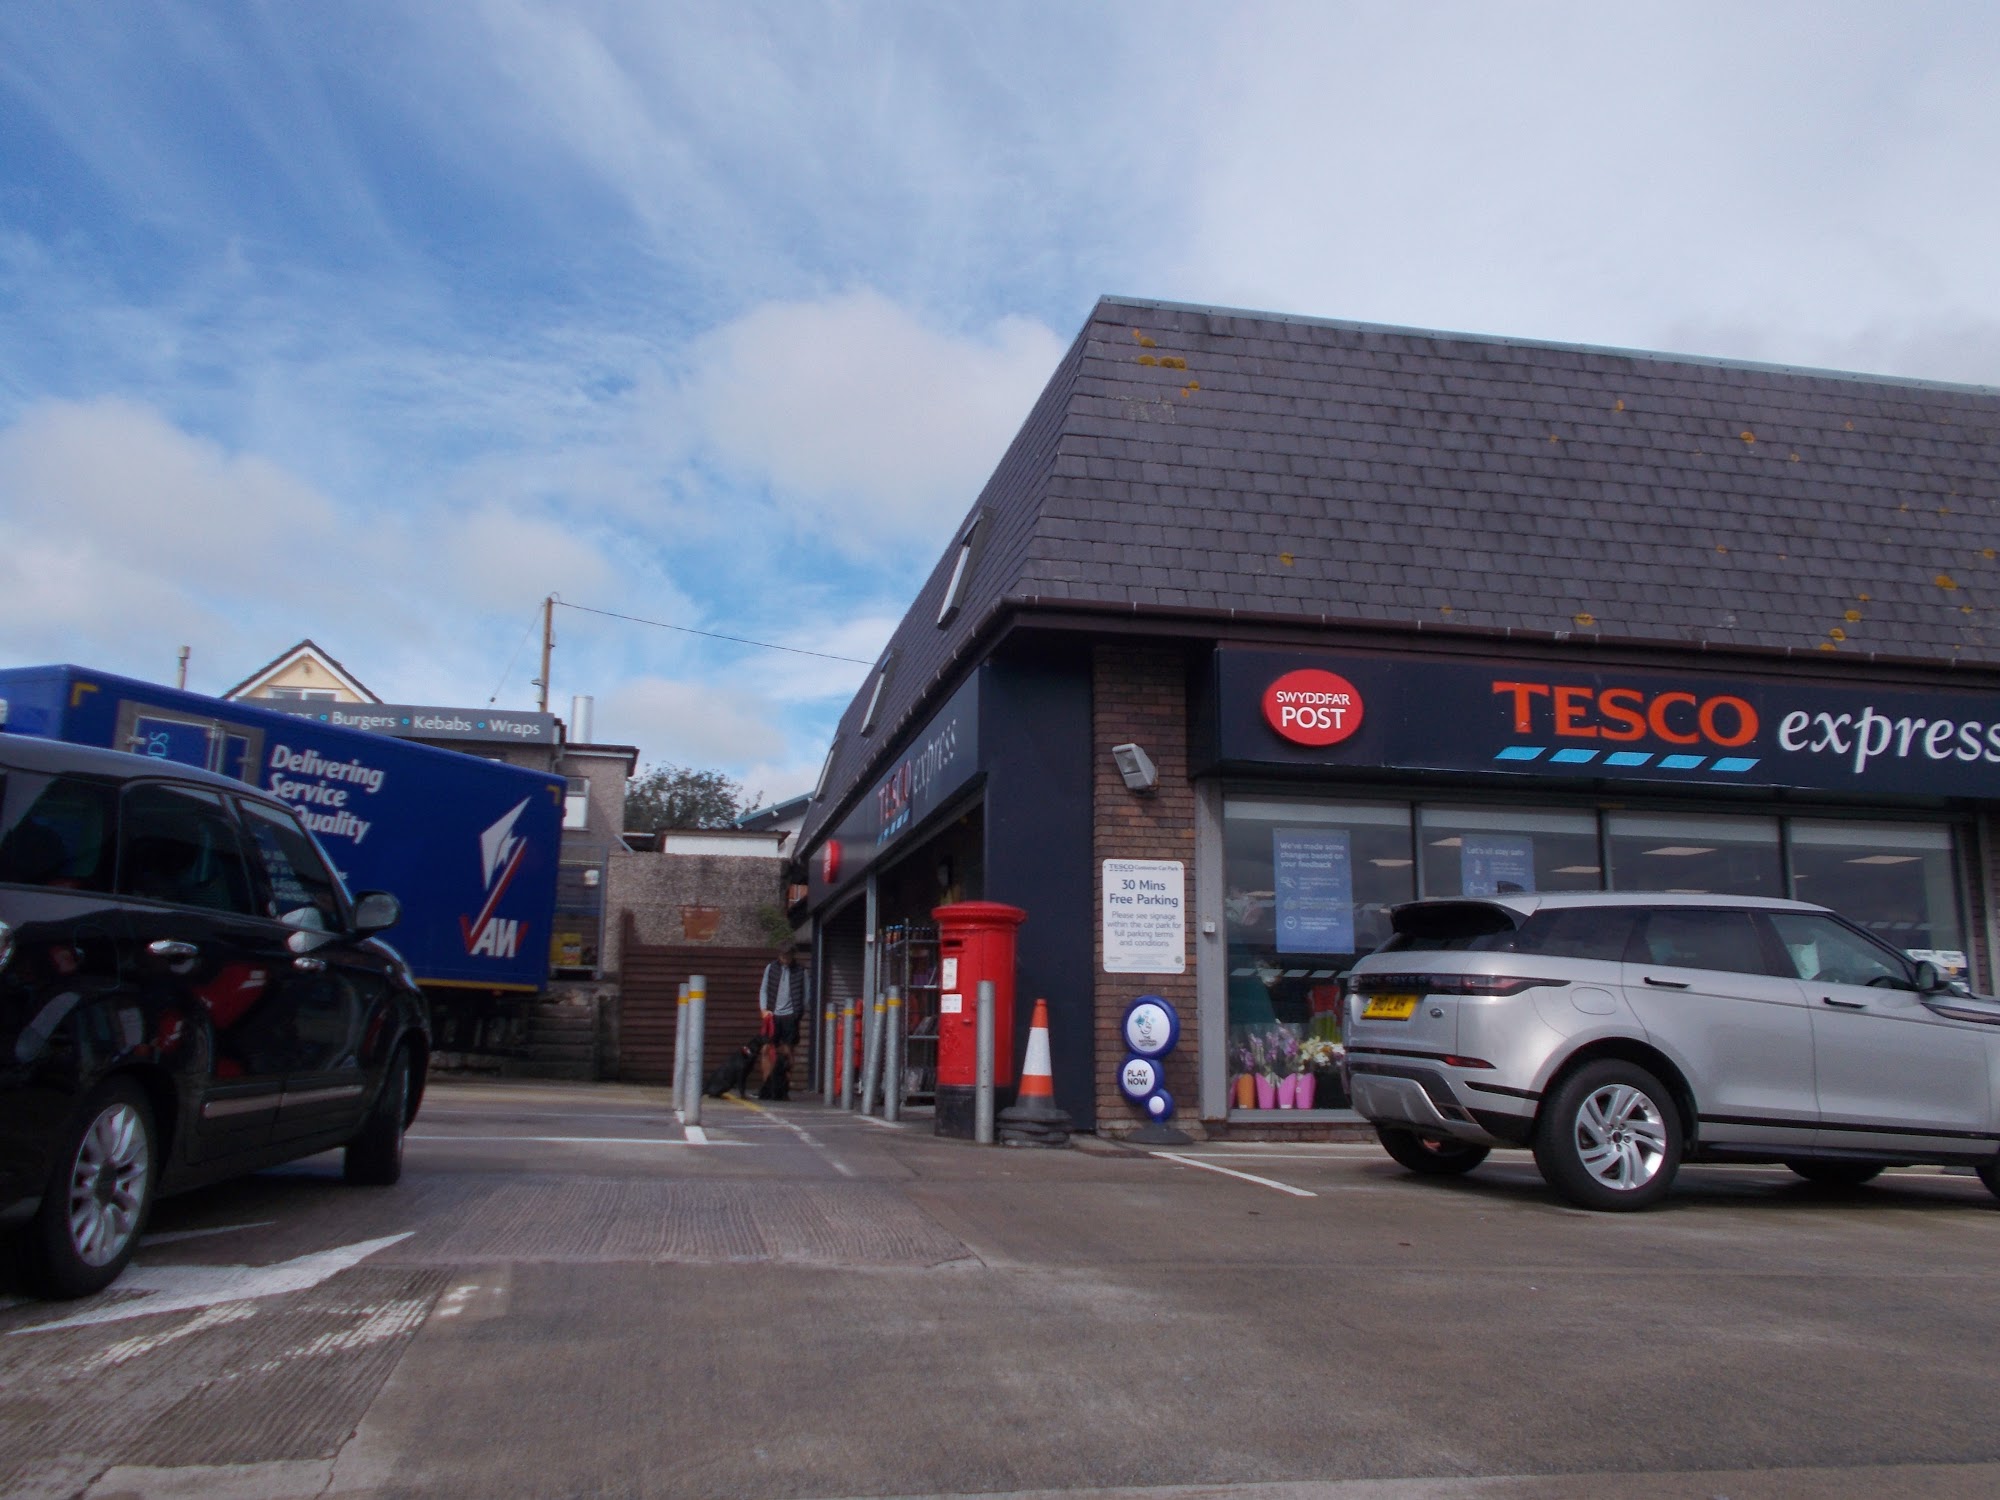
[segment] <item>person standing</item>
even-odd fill
[[[782,949],[778,958],[767,965],[761,979],[758,1000],[760,1015],[771,1016],[770,1038],[777,1052],[776,1067],[788,1067],[792,1049],[797,1044],[801,1017],[806,1004],[807,977],[798,964],[798,945],[792,942]]]

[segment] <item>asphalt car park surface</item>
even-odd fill
[[[1813,1189],[1779,1169],[1691,1167],[1658,1211],[1600,1216],[1561,1205],[1522,1153],[1500,1153],[1463,1180],[1415,1180],[1371,1146],[1198,1145],[1162,1154],[1092,1142],[1070,1153],[981,1149],[821,1108],[709,1101],[703,1131],[684,1130],[657,1089],[438,1081],[413,1129],[400,1186],[349,1188],[329,1155],[161,1203],[128,1278],[94,1300],[0,1305],[0,1495],[856,1496],[1169,1492],[1347,1500],[1440,1496],[1985,1496],[2000,1491],[1994,1336],[2000,1332],[2000,1208],[1973,1177],[1896,1171],[1853,1193]]]

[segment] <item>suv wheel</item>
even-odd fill
[[[1440,1176],[1464,1174],[1479,1166],[1489,1155],[1488,1148],[1425,1136],[1411,1129],[1377,1126],[1377,1134],[1386,1152],[1398,1163],[1413,1173]]]
[[[1885,1168],[1881,1165],[1864,1163],[1802,1159],[1785,1161],[1784,1166],[1806,1182],[1821,1186],[1841,1188],[1856,1188],[1876,1178]]]
[[[400,1181],[409,1090],[410,1048],[399,1045],[389,1064],[374,1105],[362,1127],[345,1148],[343,1166],[344,1177],[351,1184],[388,1187]]]
[[[46,1296],[68,1299],[99,1292],[118,1278],[132,1256],[149,1210],[156,1179],[154,1132],[149,1101],[134,1082],[114,1077],[92,1094],[59,1143],[55,1169],[25,1239],[25,1270],[31,1287]]]
[[[1586,1064],[1565,1078],[1545,1102],[1534,1138],[1534,1156],[1546,1180],[1559,1194],[1582,1207],[1612,1212],[1651,1207],[1668,1193],[1682,1159],[1681,1115],[1668,1089],[1647,1070],[1619,1060],[1607,1059]]]
[[[1995,1197],[2000,1197],[2000,1159],[1978,1165],[1975,1170],[1981,1181]]]

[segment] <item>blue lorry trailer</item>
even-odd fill
[[[559,776],[233,701],[221,700],[68,665],[0,669],[6,731],[122,750],[221,772],[263,788],[290,804],[314,833],[351,891],[381,888],[398,896],[404,915],[388,938],[424,985],[499,991],[540,991],[546,978],[559,860],[565,781]]]

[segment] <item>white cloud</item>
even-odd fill
[[[974,500],[1064,352],[1064,341],[1036,321],[1003,316],[977,336],[954,336],[927,326],[908,310],[869,290],[821,301],[766,304],[698,342],[692,355],[695,371],[683,393],[698,415],[707,449],[739,475],[769,487],[778,506],[821,537],[844,550],[928,554]]]
[[[785,757],[786,738],[755,691],[649,676],[630,677],[597,699],[595,734],[600,742],[638,745],[643,763],[663,761],[703,768],[736,766]]]

